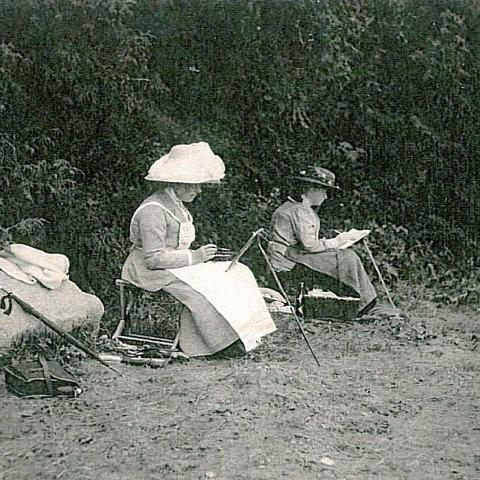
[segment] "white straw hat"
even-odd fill
[[[215,183],[220,181],[225,175],[225,166],[221,158],[213,153],[207,142],[199,142],[186,145],[182,144],[173,146],[168,154],[163,156],[152,164],[145,179],[150,181],[184,183]]]

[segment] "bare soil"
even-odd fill
[[[25,400],[14,397],[0,381],[0,480],[67,479],[145,480],[154,479],[391,479],[473,480],[480,477],[479,325],[476,313],[439,310],[430,306],[417,306],[407,321],[386,321],[363,324],[334,324],[313,322],[307,323],[308,335],[322,366],[316,365],[292,318],[286,315],[275,317],[280,330],[269,337],[257,351],[244,357],[194,360],[184,363],[174,362],[160,369],[120,365],[124,377],[117,376],[94,361],[84,361],[73,371],[81,381],[84,393],[76,399]]]

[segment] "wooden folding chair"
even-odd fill
[[[162,306],[176,325],[177,331],[175,338],[171,339],[139,334],[130,332],[131,327],[130,314],[135,302],[138,298],[145,290],[139,288],[125,280],[117,279],[115,283],[118,289],[120,306],[120,320],[112,336],[112,340],[126,343],[131,342],[156,345],[171,351],[171,352],[178,351],[178,345],[180,333],[180,318],[184,305],[165,291],[161,291],[155,292],[155,303]]]

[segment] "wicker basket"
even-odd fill
[[[360,301],[359,298],[349,297],[339,297],[332,293],[320,290],[312,290],[303,297],[303,314],[306,319],[325,319],[348,320],[354,320],[358,314]]]

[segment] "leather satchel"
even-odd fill
[[[4,367],[5,380],[8,390],[18,396],[25,397],[51,397],[55,396],[72,397],[78,396],[82,391],[77,381],[58,363],[39,356],[38,360],[20,363],[16,362]]]

